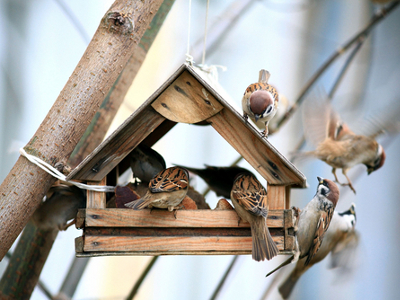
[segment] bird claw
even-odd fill
[[[185,209],[184,205],[182,204],[179,205],[174,207],[168,207],[169,212],[170,211],[173,211],[174,217],[176,219],[177,219],[176,214],[177,216],[177,211],[181,209]]]
[[[342,186],[349,186],[350,188],[354,193],[355,194],[356,194],[356,190],[355,189],[351,183],[341,183],[337,182]]]

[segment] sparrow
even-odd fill
[[[318,103],[309,103],[304,111],[304,125],[306,138],[311,141],[317,146],[314,151],[305,152],[304,155],[315,157],[325,162],[332,167],[332,172],[337,183],[343,186],[349,186],[354,193],[356,193],[351,181],[347,175],[347,171],[358,164],[364,164],[367,168],[368,175],[382,167],[386,159],[386,155],[383,148],[375,139],[375,134],[370,136],[362,135],[358,135],[351,131],[347,124],[341,121],[337,113],[335,113],[326,98]],[[347,183],[340,183],[336,174],[336,169],[342,169],[342,173],[347,178]]]
[[[204,169],[193,168],[184,166],[179,166],[186,169],[190,172],[195,174],[199,176],[207,183],[211,190],[215,192],[217,196],[221,196],[225,198],[230,199],[231,191],[234,180],[238,174],[247,172],[248,173],[252,173],[246,169],[236,166],[227,167],[223,167],[211,166],[205,165]]]
[[[252,258],[257,261],[270,260],[279,253],[278,249],[270,234],[266,221],[268,213],[268,199],[266,190],[253,174],[249,173],[241,173],[235,178],[231,193],[231,199],[234,206],[235,210],[240,218],[250,223],[252,238]]]
[[[78,209],[86,207],[86,194],[80,189],[74,186],[59,185],[51,187],[46,195],[45,200],[34,213],[32,217],[33,223],[39,228],[46,230],[54,229],[65,230],[74,223],[78,211]],[[74,221],[68,223],[72,218]]]
[[[330,225],[339,196],[339,190],[336,184],[330,180],[317,177],[318,181],[317,192],[313,198],[299,214],[298,229],[296,233],[296,239],[297,249],[295,254],[275,269],[266,275],[267,277],[282,267],[292,262],[296,262],[299,258],[304,260],[303,266],[307,266],[318,251],[323,240],[324,236]]]
[[[255,122],[258,127],[264,126],[263,136],[268,137],[268,123],[275,115],[278,109],[279,97],[278,93],[274,87],[267,83],[255,83],[249,85],[245,91],[244,95],[242,99],[242,103],[243,115],[247,122],[248,116]]]
[[[179,167],[170,167],[160,172],[152,179],[150,181],[147,193],[145,194],[143,198],[125,204],[125,206],[134,209],[143,209],[147,207],[151,208],[155,207],[165,209],[172,211],[180,204],[187,194],[189,178],[188,171]]]
[[[151,181],[154,176],[166,168],[166,164],[164,159],[158,152],[147,146],[143,144],[139,144],[130,154],[130,166],[135,178],[138,177],[142,182],[147,183]]]
[[[283,299],[287,299],[290,295],[296,283],[305,272],[315,264],[321,261],[330,253],[333,258],[334,254],[336,257],[344,253],[349,247],[349,245],[354,248],[352,243],[349,242],[356,239],[356,245],[358,240],[355,231],[356,219],[355,206],[353,203],[350,208],[342,213],[334,212],[330,225],[324,237],[323,242],[319,250],[310,261],[308,265],[305,265],[306,257],[297,261],[295,268],[291,272],[279,287],[279,291]]]

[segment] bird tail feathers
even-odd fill
[[[251,229],[253,238],[252,249],[252,256],[254,260],[258,261],[262,261],[266,259],[269,260],[278,255],[279,250],[276,245],[271,236],[267,226],[263,226],[264,230],[263,229],[259,235],[257,228],[253,225]],[[265,222],[265,218],[262,218],[262,221]]]
[[[135,210],[143,209],[147,207],[149,204],[150,203],[146,200],[149,200],[149,195],[147,192],[144,197],[125,204],[126,207],[131,208]]]

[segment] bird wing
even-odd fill
[[[249,85],[245,91],[244,95],[245,97],[247,93],[247,97],[249,96],[256,91],[261,90],[265,90],[271,93],[274,99],[274,101],[278,101],[278,94],[276,89],[271,85],[267,83],[263,83],[257,82],[259,83],[254,83]]]
[[[331,259],[330,268],[340,268],[343,270],[347,270],[351,269],[354,265],[355,258],[357,250],[360,240],[359,233],[353,229],[347,234],[346,238],[338,243],[332,250],[331,255]]]
[[[254,215],[259,216],[267,217],[268,209],[268,203],[267,192],[257,179],[252,175],[247,175],[240,178],[236,181],[236,186],[239,186],[241,188],[233,190],[233,196],[242,207]]]
[[[188,178],[187,171],[181,168],[177,167],[171,167],[160,172],[150,181],[149,186],[149,190],[153,193],[167,192],[171,192],[189,188],[188,187]]]
[[[325,91],[321,90],[314,90],[311,95],[307,99],[305,104],[303,107],[303,125],[306,138],[308,140],[315,146],[317,146],[328,137],[334,140],[341,140],[345,138],[349,135],[355,135],[349,128],[346,123],[343,122],[340,117],[333,109],[329,101],[329,98]]]
[[[328,228],[331,220],[332,218],[334,208],[333,207],[332,211],[327,211],[329,212],[322,211],[316,227],[314,235],[313,242],[308,253],[307,258],[304,265],[308,265],[311,260],[318,251],[322,243],[324,235]]]

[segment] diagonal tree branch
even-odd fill
[[[134,52],[141,38],[161,4],[163,0],[146,0],[142,1],[122,0],[116,0],[102,20],[93,38],[83,56],[48,114],[30,141],[25,147],[25,151],[42,159],[51,165],[62,169],[85,130],[88,124],[104,99],[106,95]],[[49,188],[55,180],[52,176],[31,163],[25,157],[20,157],[0,187],[0,252],[0,259],[2,259],[30,218]]]
[[[367,26],[332,54],[323,65],[319,68],[308,82],[300,93],[300,95],[292,106],[278,124],[276,131],[287,122],[303,101],[305,97],[315,83],[328,68],[342,55],[357,42],[365,40],[368,35],[374,27],[399,5],[400,1],[395,1],[374,14]]]
[[[107,131],[124,99],[146,56],[175,0],[164,0],[160,8],[152,20],[148,28],[141,39],[139,46],[130,58],[124,69],[111,88],[79,142],[70,157],[68,163],[73,169],[101,143],[106,135]]]

